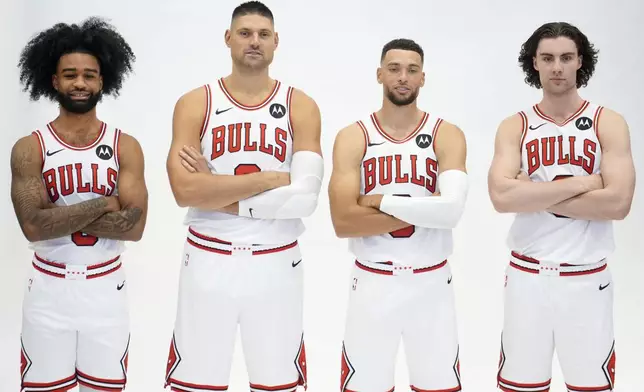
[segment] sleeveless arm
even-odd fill
[[[14,144],[11,154],[11,196],[16,216],[25,237],[31,242],[41,241],[66,236],[80,230],[88,224],[108,212],[115,211],[118,207],[116,199],[109,197],[100,197],[73,205],[58,207],[50,203],[42,179],[42,160],[39,143],[34,136],[28,136],[20,139]]]
[[[105,214],[81,230],[85,233],[98,237],[118,240],[137,241],[141,239],[144,229],[147,215],[148,195],[144,174],[144,156],[140,145],[134,137],[121,133],[118,150],[120,158],[118,181],[118,197],[121,207],[119,211],[112,212]]]
[[[602,189],[591,191],[564,201],[548,208],[548,211],[571,218],[589,220],[623,220],[630,212],[636,181],[630,141],[630,134],[628,125],[622,116],[611,110],[603,108],[596,127],[602,150],[602,156],[600,166],[600,170],[604,185]]]
[[[438,180],[439,196],[414,197],[405,197],[389,195],[384,195],[378,207],[381,211],[414,225],[427,228],[453,229],[461,218],[464,209],[468,188],[468,180],[466,172],[466,142],[462,131],[457,127],[443,121],[434,140],[439,170]]]
[[[542,182],[535,182],[517,179],[521,169],[521,142],[523,123],[521,115],[517,114],[504,120],[500,125],[496,135],[494,155],[488,175],[488,192],[496,211],[503,213],[532,212],[544,211],[553,205],[570,198],[592,190],[597,189],[601,186],[598,176],[569,177],[558,181]]]
[[[361,180],[360,173],[365,144],[363,133],[356,123],[340,131],[336,137],[333,154],[333,167],[328,190],[332,222],[337,236],[341,238],[369,236],[383,234],[404,228],[410,224],[386,214],[375,208],[363,206],[358,204],[360,193]]]
[[[292,93],[291,116],[293,132],[293,154],[290,171],[290,184],[239,201],[239,215],[248,217],[266,219],[290,219],[310,216],[316,210],[324,172],[324,164],[321,151],[321,118],[319,109],[314,100],[298,90],[294,89]]]
[[[288,184],[288,174],[267,171],[247,174],[238,176],[214,174],[209,172],[191,171],[182,163],[182,154],[184,147],[190,146],[201,152],[200,136],[206,110],[206,95],[205,88],[198,88],[181,97],[175,106],[173,117],[173,131],[171,145],[166,164],[167,171],[171,187],[177,204],[181,207],[196,207],[206,209],[220,209],[240,200],[277,187]],[[206,158],[199,156],[201,162]]]

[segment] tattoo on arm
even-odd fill
[[[82,229],[83,232],[92,235],[103,238],[114,239],[123,239],[128,232],[138,223],[142,216],[143,212],[141,208],[137,207],[130,208],[126,208],[120,211],[108,213],[102,216],[98,219]]]

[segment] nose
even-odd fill
[[[86,84],[85,80],[82,76],[78,76],[80,77],[75,78],[73,84],[73,85],[75,89],[84,90],[86,86]]]
[[[259,33],[253,33],[251,37],[251,45],[256,46],[260,45],[259,44]]]
[[[561,73],[563,70],[563,69],[562,65],[561,60],[557,59],[554,62],[553,68],[553,72],[557,73]]]

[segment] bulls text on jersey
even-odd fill
[[[438,166],[437,161],[429,157],[425,158],[424,162],[418,162],[418,156],[413,154],[404,157],[404,159],[409,161],[409,165],[403,165],[403,154],[395,154],[369,158],[363,162],[365,195],[374,189],[377,185],[384,186],[392,183],[392,181],[397,184],[410,183],[423,187],[433,194],[436,189]],[[421,167],[425,174],[421,174],[419,168],[419,164]],[[406,172],[405,167],[410,167],[410,170]]]
[[[536,138],[527,142],[525,146],[527,155],[528,169],[529,176],[542,166],[561,165],[566,165],[568,164],[581,167],[587,174],[592,174],[594,169],[597,149],[597,143],[589,139],[584,139],[582,152],[577,152],[575,148],[577,136],[569,136],[565,141],[563,135],[546,137]]]
[[[106,185],[101,183],[100,179],[103,177],[99,171],[99,165],[95,163],[91,163],[91,175],[88,177],[82,163],[69,164],[63,165],[56,168],[51,168],[43,172],[43,178],[48,195],[52,203],[56,202],[60,196],[68,196],[74,193],[92,193],[104,196],[111,196],[116,188],[118,173],[115,169],[110,167],[104,168],[106,177]]]
[[[241,151],[251,152],[258,151],[274,157],[280,162],[284,163],[287,152],[287,141],[288,135],[287,131],[279,127],[269,130],[267,124],[263,123],[258,123],[259,133],[259,139],[251,137],[251,134],[255,134],[258,132],[252,132],[254,124],[248,122],[217,126],[212,129],[212,150],[210,159],[214,160],[226,153],[235,153]],[[274,136],[275,144],[267,143],[267,132],[273,132]]]

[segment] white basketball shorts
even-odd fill
[[[129,337],[129,315],[125,277],[119,257],[94,266],[82,266],[53,263],[35,255],[32,263],[34,268],[30,275],[24,295],[21,339],[22,343],[21,364],[21,392],[34,392],[66,391],[79,384],[95,389],[109,391],[121,391],[125,388],[128,359]]]
[[[180,279],[177,317],[167,365],[166,384],[173,391],[188,392],[227,391],[237,329],[240,328],[241,340],[251,391],[293,392],[301,385],[306,386],[306,363],[303,336],[303,284],[302,257],[297,242],[278,246],[266,246],[233,244],[198,233],[191,228],[185,245]]]
[[[615,355],[613,321],[613,282],[605,260],[595,264],[584,265],[554,264],[545,263],[513,252],[506,275],[504,320],[498,376],[498,387],[505,392],[542,392],[550,390],[552,361],[555,349],[568,392],[605,392],[613,390],[615,382]]]
[[[457,324],[451,271],[447,261],[423,268],[412,268],[391,264],[356,261],[353,273],[343,346],[341,370],[341,392],[379,392],[392,391],[394,387],[395,365],[399,341],[403,340],[412,391],[419,392],[429,391],[452,392],[461,391]]]

